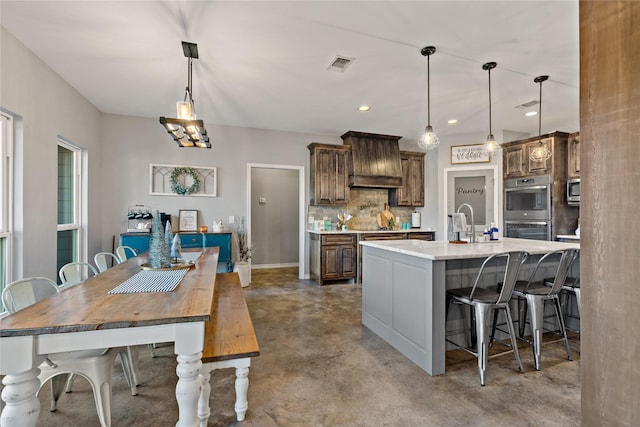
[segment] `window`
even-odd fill
[[[80,241],[80,217],[80,163],[81,153],[79,149],[59,139],[58,144],[58,194],[57,249],[57,269],[70,262],[78,261]]]
[[[12,117],[0,113],[0,202],[0,294],[11,277],[10,271],[11,235],[10,207],[12,183],[11,168],[11,156],[13,144],[13,138]],[[5,310],[0,300],[0,312]]]

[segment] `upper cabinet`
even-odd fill
[[[568,157],[567,174],[568,178],[580,178],[580,137],[579,132],[569,134],[568,143]]]
[[[400,151],[400,157],[402,176],[402,187],[389,190],[389,205],[394,206],[413,207],[424,206],[424,163],[425,153],[416,152]]]
[[[554,132],[542,136],[542,143],[550,150],[552,154],[551,158],[545,161],[534,161],[529,158],[531,151],[537,147],[541,138],[534,137],[523,140],[506,143],[502,144],[503,154],[503,165],[504,169],[503,174],[505,179],[536,175],[552,175],[558,177],[564,177],[567,163],[567,142],[569,134],[562,132]]]
[[[344,146],[325,144],[313,143],[308,145],[310,152],[310,174],[311,188],[312,192],[310,201],[311,205],[346,205],[349,201],[349,169],[351,162],[351,151],[349,146]]]

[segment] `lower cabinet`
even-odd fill
[[[181,248],[188,249],[219,246],[218,272],[228,272],[232,271],[233,266],[231,258],[231,232],[223,233],[179,233]],[[120,235],[119,244],[132,247],[136,252],[136,254],[140,254],[149,250],[151,234],[125,233]]]
[[[310,236],[310,274],[312,279],[317,281],[320,285],[324,285],[326,281],[342,281],[355,279],[357,272],[357,235],[352,233],[346,234],[325,234],[321,235],[313,233]]]

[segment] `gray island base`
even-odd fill
[[[451,244],[445,241],[428,241],[408,240],[359,242],[363,250],[362,303],[362,323],[432,376],[443,374],[445,370],[445,330],[446,289],[471,286],[481,262],[492,254],[511,251],[528,251],[532,256],[521,269],[519,278],[526,279],[536,261],[542,254],[562,249],[579,248],[579,244],[573,243],[506,238],[494,242]],[[452,321],[457,321],[451,312]]]

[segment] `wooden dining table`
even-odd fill
[[[4,375],[2,396],[5,406],[0,417],[0,426],[36,426],[41,404],[36,395],[40,387],[38,366],[44,361],[48,354],[69,351],[131,346],[161,342],[174,342],[177,359],[177,372],[176,398],[179,410],[176,426],[189,427],[200,425],[197,410],[201,381],[199,377],[204,340],[205,322],[210,320],[218,259],[219,247],[203,248],[202,254],[173,291],[117,294],[107,293],[140,271],[147,262],[146,254],[132,258],[74,286],[0,320],[0,374]]]

